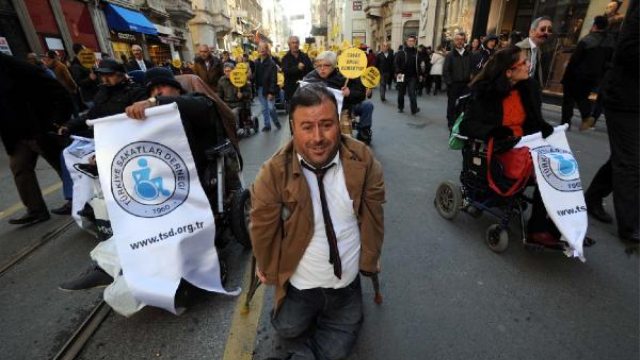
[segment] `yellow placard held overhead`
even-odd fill
[[[381,78],[381,74],[377,68],[372,66],[373,67],[369,67],[364,70],[361,76],[361,81],[363,85],[367,88],[373,88],[377,87],[380,82]]]
[[[308,55],[312,60],[316,58],[318,54],[318,50],[317,50],[314,49],[309,51]]]
[[[317,51],[319,53],[321,53],[327,50],[325,48],[324,46],[320,46]]]
[[[232,51],[232,53],[233,57],[237,59],[238,58],[243,56],[244,52],[244,50],[240,47],[234,47]]]
[[[344,51],[352,47],[351,43],[347,40],[344,40],[339,48]]]
[[[336,45],[332,45],[330,48],[331,51],[337,53],[339,52],[340,48]]]
[[[231,71],[230,76],[230,80],[233,85],[239,88],[243,87],[247,82],[247,73],[243,71],[238,69],[235,69]]]
[[[277,84],[281,89],[284,85],[284,80],[285,82],[284,74],[282,72],[278,72],[277,75]]]
[[[338,67],[341,74],[345,77],[349,79],[354,79],[360,77],[367,66],[367,58],[365,54],[362,50],[355,48],[350,48],[343,51],[341,55],[338,58]]]
[[[252,51],[250,55],[250,59],[253,61],[257,60],[259,58],[259,54],[256,50]]]
[[[90,49],[86,48],[82,50],[77,54],[77,55],[80,62],[83,67],[90,69],[95,65],[96,59],[95,53]]]
[[[359,48],[361,44],[361,39],[359,38],[355,38],[353,42],[353,47]]]
[[[287,51],[286,50],[281,50],[278,54],[278,56],[281,60],[287,53]]]
[[[249,67],[248,63],[237,63],[236,67],[234,68],[236,69],[245,72],[246,74],[249,68]]]
[[[172,60],[172,64],[175,68],[179,68],[178,69],[182,67],[182,63],[180,59],[174,59]]]

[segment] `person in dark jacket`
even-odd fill
[[[606,214],[602,206],[602,199],[612,192],[618,233],[621,239],[637,243],[640,241],[639,232],[639,220],[640,216],[638,206],[640,199],[639,193],[640,181],[639,129],[640,125],[639,117],[640,113],[639,100],[640,76],[638,66],[640,62],[639,16],[639,7],[638,0],[631,0],[624,23],[621,28],[612,63],[612,68],[605,76],[603,88],[604,104],[611,154],[609,161],[599,170],[585,194],[588,212],[601,221]],[[613,220],[608,215],[608,221]]]
[[[198,56],[196,57],[193,69],[194,74],[200,77],[214,92],[217,91],[217,85],[219,80],[223,75],[223,65],[220,59],[212,54],[209,46],[205,44],[198,45]]]
[[[275,107],[275,98],[279,93],[279,88],[277,84],[277,66],[270,54],[269,45],[265,42],[260,42],[258,49],[260,57],[256,62],[255,76],[255,80],[259,102],[261,103],[264,125],[262,131],[271,131],[271,120],[278,130],[282,127],[278,119]]]
[[[567,66],[562,80],[563,88],[562,119],[562,123],[571,125],[574,106],[577,104],[582,120],[580,131],[588,129],[595,123],[595,118],[591,116],[591,102],[588,98],[590,93],[597,90],[610,63],[614,49],[613,38],[607,33],[607,18],[603,16],[595,16],[590,33],[579,41],[574,52],[571,57]]]
[[[144,59],[142,47],[139,45],[132,45],[132,52],[134,56],[127,64],[126,67],[127,72],[132,71],[139,70],[146,71],[154,67],[154,65],[150,60]]]
[[[447,105],[447,114],[448,128],[451,129],[455,121],[455,107],[457,99],[468,92],[468,85],[471,79],[471,53],[465,47],[466,35],[461,32],[454,35],[454,48],[446,55],[443,67],[443,79],[447,87],[448,104]]]
[[[0,138],[9,157],[9,163],[20,198],[27,211],[25,215],[8,220],[11,225],[29,225],[48,220],[50,216],[39,186],[35,170],[38,156],[42,156],[56,172],[61,173],[60,156],[63,146],[49,134],[55,132],[57,127],[64,125],[72,114],[72,105],[70,94],[58,81],[49,77],[43,70],[13,57],[0,53],[0,134]]]
[[[386,93],[387,87],[391,90],[392,83],[392,79],[394,75],[394,54],[388,43],[383,43],[381,51],[377,54],[376,61],[376,66],[380,72],[381,76],[381,80],[379,88],[381,101],[386,101]]]
[[[345,87],[346,80],[336,67],[337,63],[337,55],[331,51],[324,51],[317,56],[314,62],[315,70],[309,73],[302,81],[312,83],[322,82],[327,87],[342,91],[343,99],[342,113],[349,112],[356,116],[360,117],[357,136],[358,139],[368,144],[371,140],[371,134],[372,116],[374,108],[373,104],[369,101],[365,100],[367,91],[359,78],[349,80]]]
[[[80,96],[82,101],[86,107],[92,107],[93,99],[98,91],[99,80],[96,74],[90,69],[83,66],[77,56],[85,47],[81,44],[74,44],[73,49],[76,55],[71,62],[70,71],[73,78],[80,90]]]
[[[242,128],[240,121],[240,111],[242,108],[243,102],[251,101],[251,91],[250,84],[246,83],[243,87],[238,88],[231,83],[230,76],[231,72],[235,69],[235,65],[229,62],[224,64],[224,76],[219,80],[217,92],[219,97],[227,104],[232,111],[236,119],[236,129]]]
[[[404,108],[404,94],[408,92],[410,103],[411,113],[415,114],[420,111],[417,105],[416,93],[417,83],[422,79],[422,74],[420,70],[418,53],[416,47],[415,48],[417,39],[415,35],[409,35],[406,40],[406,45],[403,50],[398,51],[395,56],[394,65],[396,80],[398,87],[398,112],[403,112]]]
[[[508,140],[514,137],[520,137],[542,131],[542,136],[546,137],[553,133],[553,127],[543,119],[541,111],[542,104],[537,83],[529,78],[529,63],[526,58],[526,54],[518,47],[510,46],[496,52],[471,84],[472,94],[461,124],[460,133],[465,136],[486,141],[492,138],[496,141]],[[548,217],[538,189],[535,188],[532,213],[527,226],[527,241],[545,246],[557,247],[560,235],[558,230]]]
[[[297,36],[290,36],[288,42],[289,50],[282,59],[282,68],[285,80],[284,85],[285,99],[289,101],[298,87],[298,82],[308,73],[313,70],[313,65],[309,57],[299,49],[300,41]]]
[[[497,36],[492,34],[486,37],[476,52],[472,54],[471,63],[471,77],[476,76],[484,66],[492,54],[494,53],[499,40]]]

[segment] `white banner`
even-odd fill
[[[96,156],[101,183],[125,280],[135,299],[146,305],[156,306],[175,313],[174,296],[181,278],[200,288],[221,293],[228,293],[222,286],[217,252],[214,245],[215,225],[209,202],[201,186],[177,107],[174,103],[147,109],[145,121],[130,119],[124,114],[88,121],[95,129]]]
[[[567,124],[555,128],[554,133],[545,139],[538,133],[523,137],[515,147],[527,146],[530,150],[534,166],[537,184],[548,214],[558,228],[562,236],[562,240],[568,244],[565,254],[569,257],[577,257],[585,262],[583,244],[587,231],[588,221],[585,201],[580,178],[578,164],[571,151],[565,135]]]
[[[87,202],[93,197],[94,189],[93,185],[95,178],[89,174],[82,171],[78,168],[78,164],[87,164],[89,159],[95,153],[95,147],[93,139],[72,136],[73,140],[72,144],[65,148],[63,152],[66,167],[70,174],[73,184],[72,211],[72,216],[78,225],[84,229],[88,229],[88,224],[83,224],[82,218],[78,215],[78,211],[82,210]]]

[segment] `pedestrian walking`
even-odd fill
[[[417,39],[415,35],[409,35],[406,40],[405,47],[397,52],[394,61],[394,65],[396,81],[398,85],[398,112],[402,113],[404,110],[404,102],[405,94],[409,95],[411,113],[415,114],[420,111],[417,105],[417,96],[416,92],[418,83],[421,79],[422,75],[419,65],[419,59],[418,52],[416,48],[416,43]]]
[[[481,70],[484,66],[492,54],[495,52],[498,41],[498,37],[494,34],[487,36],[476,52],[472,54],[471,63],[471,73],[472,77],[477,75]]]
[[[150,60],[144,59],[142,47],[140,45],[134,44],[132,47],[132,52],[134,56],[127,64],[126,62],[126,68],[127,72],[133,71],[137,70],[146,71],[154,67],[154,64]]]
[[[537,81],[541,88],[544,86],[544,76],[542,68],[542,46],[553,32],[552,27],[552,22],[550,18],[546,16],[544,16],[534,19],[530,27],[529,36],[515,45],[525,50],[528,59],[531,65],[529,72],[530,78],[531,78]]]
[[[385,194],[382,167],[374,157],[370,149],[360,142],[340,134],[336,99],[323,85],[311,84],[298,89],[291,101],[291,115],[293,139],[263,165],[252,187],[251,237],[257,265],[256,274],[262,283],[276,287],[272,324],[280,337],[300,339],[300,347],[292,349],[294,359],[343,359],[348,357],[355,343],[363,321],[362,292],[359,273],[369,277],[378,273],[384,232],[383,209]]]
[[[198,45],[198,56],[196,57],[193,69],[194,74],[201,78],[209,87],[212,91],[216,92],[219,80],[223,75],[223,65],[220,59],[212,54],[209,46],[205,44]]]
[[[263,120],[264,124],[262,131],[265,132],[271,131],[271,123],[272,121],[278,130],[282,127],[278,119],[275,107],[275,98],[279,93],[280,90],[277,84],[277,66],[271,56],[269,45],[265,42],[260,42],[258,49],[260,57],[256,62],[255,76],[255,80],[257,91],[259,101],[262,107]]]
[[[0,117],[0,138],[9,157],[9,163],[19,196],[26,209],[26,215],[8,220],[11,225],[29,225],[48,220],[50,216],[39,185],[35,170],[38,158],[41,155],[61,177],[60,156],[63,146],[50,135],[60,126],[64,125],[70,118],[72,111],[72,104],[70,94],[59,82],[45,74],[45,72],[31,65],[4,54],[0,54]]]
[[[640,200],[639,192],[640,180],[639,130],[640,124],[638,120],[640,111],[638,102],[640,82],[638,65],[639,61],[639,15],[638,0],[632,0],[629,5],[626,20],[622,26],[612,63],[613,67],[606,75],[603,88],[604,96],[604,106],[611,153],[609,161],[599,170],[585,194],[588,212],[597,219],[607,222],[610,216],[601,216],[606,214],[602,206],[602,199],[612,191],[618,234],[621,239],[631,241],[636,243],[640,241],[639,232],[639,213],[638,204]]]
[[[436,47],[436,51],[431,55],[431,69],[429,74],[432,82],[434,84],[433,93],[434,97],[439,94],[437,93],[442,91],[442,79],[443,69],[445,58],[444,48],[440,45]],[[429,85],[428,94],[431,90]]]
[[[300,51],[300,39],[296,36],[290,36],[288,40],[289,51],[285,55],[282,60],[282,68],[284,76],[284,84],[285,100],[289,101],[298,87],[298,82],[303,79],[306,74],[313,70],[313,65],[311,59],[304,53]]]
[[[597,92],[605,72],[610,65],[614,49],[614,40],[606,30],[608,25],[606,16],[596,16],[589,34],[579,41],[574,52],[571,57],[567,66],[562,80],[563,88],[562,117],[562,123],[571,126],[571,122],[575,104],[578,108],[582,119],[580,127],[581,131],[591,128],[595,122],[595,118],[591,115],[592,103],[589,99],[590,93]]]
[[[381,80],[379,88],[380,92],[380,98],[382,102],[386,101],[386,94],[387,86],[390,90],[392,85],[392,80],[394,73],[394,54],[391,48],[388,43],[383,43],[381,51],[377,54],[376,61],[376,66],[381,74]]]
[[[447,116],[448,128],[451,129],[455,121],[456,113],[455,109],[456,102],[459,97],[469,92],[468,85],[471,79],[471,53],[465,49],[466,33],[460,32],[454,36],[454,49],[446,55],[443,67],[443,79],[447,86],[447,94],[448,98],[447,111]]]

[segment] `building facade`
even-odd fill
[[[409,35],[419,36],[421,29],[420,25],[421,15],[421,2],[417,0],[394,0],[390,1],[380,0],[365,0],[363,7],[371,29],[372,39],[370,46],[377,51],[384,42],[388,42],[393,49],[397,49]]]

